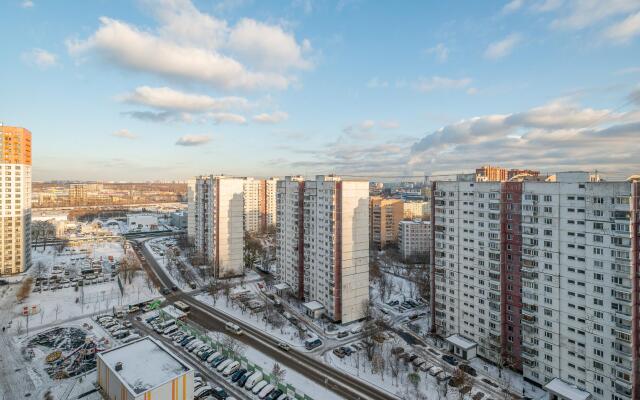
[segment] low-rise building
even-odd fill
[[[194,385],[194,370],[158,341],[149,337],[144,337],[137,340],[116,348],[99,353],[97,357],[97,382],[106,398],[117,400],[135,400],[170,399],[189,400],[193,399]]]

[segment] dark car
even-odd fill
[[[175,285],[174,284],[171,288],[172,291],[177,291],[178,289],[179,288]]]
[[[215,387],[212,391],[211,395],[217,399],[219,399],[223,400],[227,398],[229,396],[228,395],[224,389],[220,387]]]
[[[282,390],[278,389],[277,389],[272,392],[266,397],[266,400],[275,400],[283,394]]]
[[[167,288],[162,288],[161,293],[161,294],[166,295],[170,294],[172,292]]]
[[[222,356],[218,358],[213,360],[211,364],[212,366],[213,367],[217,368],[221,363],[228,359],[228,357],[224,356]]]
[[[209,356],[215,352],[215,350],[209,350],[200,355],[200,357],[199,357],[202,361],[206,360]]]
[[[240,387],[244,387],[245,384],[248,379],[253,373],[254,372],[250,372],[246,373],[238,380],[237,385]]]
[[[195,336],[188,336],[187,338],[183,339],[180,343],[181,346],[184,347],[193,340],[195,339]]]
[[[242,368],[233,373],[233,374],[231,377],[231,381],[234,382],[236,382],[244,376],[247,372],[248,371],[244,368]]]
[[[446,355],[446,354],[441,356],[441,358],[446,362],[453,366],[455,366],[458,364],[458,360],[454,357],[450,355]]]
[[[339,338],[342,338],[347,337],[349,333],[346,331],[342,331],[337,334],[338,339]]]
[[[463,371],[469,375],[474,376],[474,377],[478,375],[477,374],[476,370],[472,367],[466,364],[461,364],[459,367],[459,369]]]

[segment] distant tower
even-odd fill
[[[31,154],[31,132],[24,128],[0,125],[0,173],[3,178],[0,184],[0,198],[2,217],[0,224],[0,276],[18,274],[31,267],[31,167],[32,163]]]

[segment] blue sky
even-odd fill
[[[361,175],[417,175],[466,170],[487,162],[545,170],[598,169],[614,176],[639,171],[640,139],[640,3],[635,0],[542,0],[431,2],[426,1],[304,0],[271,1],[243,0],[210,1],[186,0],[93,1],[9,0],[1,3],[3,55],[0,77],[5,96],[0,97],[0,121],[30,129],[34,136],[34,179],[85,179],[128,180],[183,179],[196,174],[268,175],[334,173]]]

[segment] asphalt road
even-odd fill
[[[232,321],[241,327],[245,333],[236,338],[248,347],[259,351],[277,361],[286,368],[293,370],[342,397],[346,399],[397,400],[398,397],[379,388],[374,387],[354,376],[345,373],[325,364],[321,361],[293,349],[286,353],[277,346],[278,340],[259,330],[241,320],[235,319],[193,298],[188,294],[178,290],[166,296],[169,302],[180,300],[191,306],[189,319],[208,330],[217,331],[223,330],[225,322]],[[172,287],[173,283],[143,244],[139,244],[146,261],[142,263],[154,282],[160,283],[162,287]]]

